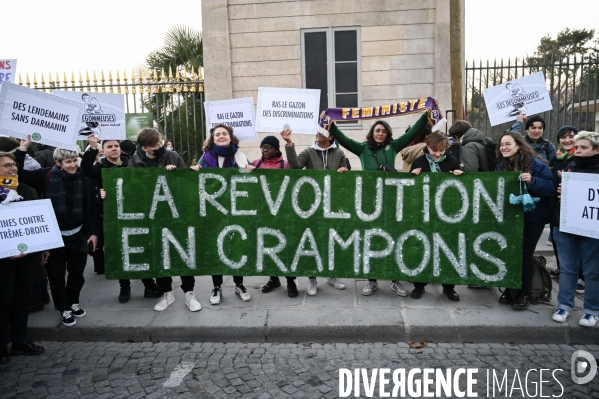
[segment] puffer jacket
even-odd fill
[[[475,128],[469,128],[461,138],[460,142],[462,147],[462,161],[463,165],[460,169],[465,172],[475,172],[492,170],[492,165],[489,164],[486,147],[484,144],[485,135],[479,130]]]

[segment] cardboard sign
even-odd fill
[[[77,102],[11,83],[3,83],[0,87],[0,134],[24,139],[30,133],[33,142],[50,145],[55,147],[73,150],[78,137],[80,121],[84,112],[83,105]]]
[[[470,173],[456,177],[448,173],[424,173],[419,175],[366,172],[341,173],[317,170],[275,170],[257,169],[249,173],[241,173],[238,168],[166,171],[159,168],[105,168],[103,172],[104,187],[108,195],[103,203],[107,277],[125,279],[187,275],[306,276],[361,278],[458,284],[470,284],[519,288],[521,284],[523,207],[510,205],[506,193],[518,191],[517,172],[489,173]]]
[[[125,115],[126,123],[126,140],[136,141],[139,131],[145,128],[153,128],[153,115],[150,111],[150,113],[128,113]]]
[[[253,98],[241,98],[228,100],[205,102],[204,104],[207,122],[207,131],[217,124],[223,124],[232,128],[236,137],[241,141],[257,141],[258,137],[255,128],[255,122]]]
[[[256,123],[256,130],[260,132],[279,132],[285,129],[292,129],[294,133],[303,134],[316,134],[318,130],[319,111],[320,101],[320,90],[314,89],[272,88],[260,87],[258,91],[258,99]]]
[[[32,201],[12,202],[8,204],[0,204],[0,241],[2,244],[0,247],[0,258],[12,257],[21,253],[33,253],[64,246],[62,238],[52,205],[51,200],[45,199]]]
[[[17,77],[16,73],[17,59],[0,59],[0,84],[7,82],[15,83]]]
[[[110,139],[121,140],[126,139],[125,102],[124,94],[84,92],[54,90],[53,94],[57,96],[65,98],[78,102],[84,106],[84,112],[79,124],[79,136],[85,138],[92,134],[102,140]]]
[[[560,217],[560,231],[593,238],[599,238],[599,174],[565,172],[562,175],[562,187]]]
[[[484,99],[491,125],[494,126],[514,120],[521,114],[533,115],[548,111],[553,109],[543,73],[539,72],[493,87],[483,90]]]

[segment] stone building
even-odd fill
[[[207,101],[246,97],[253,97],[256,103],[258,87],[321,88],[321,108],[333,107],[378,105],[425,96],[438,97],[442,111],[450,108],[449,0],[303,0],[299,1],[271,0],[202,0],[202,25],[204,45],[205,91]],[[365,121],[342,127],[348,135],[356,140],[363,141],[373,121]],[[386,119],[393,128],[395,138],[417,119],[418,115]],[[313,142],[313,136],[293,135],[298,152]],[[250,159],[259,158],[258,142],[241,144]],[[346,151],[354,169],[360,169],[360,164],[356,157]],[[399,156],[396,164],[402,164]],[[266,134],[260,133],[260,139]]]

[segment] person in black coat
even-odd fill
[[[108,168],[117,168],[126,167],[130,159],[121,153],[120,144],[118,140],[104,140],[101,145],[105,157],[101,158],[97,163],[95,161],[99,153],[98,146],[100,140],[91,134],[88,139],[90,147],[83,155],[81,167],[83,174],[91,178],[95,183],[97,188],[101,190],[104,188],[102,180],[102,170]],[[99,274],[104,274],[105,265],[104,242],[104,235],[102,230],[98,240],[98,247],[92,255],[94,262],[94,271]],[[160,298],[163,293],[152,278],[142,279],[144,286],[144,298]],[[125,303],[129,301],[131,293],[131,282],[127,279],[119,280],[120,287],[120,291],[118,299],[120,303]]]
[[[55,165],[51,168],[44,168],[28,171],[22,168],[26,151],[32,141],[29,135],[26,140],[21,140],[21,144],[15,153],[19,167],[18,178],[36,190],[40,198],[50,198],[65,246],[50,250],[50,256],[47,266],[51,291],[55,309],[61,313],[62,324],[68,328],[76,324],[75,318],[83,317],[87,314],[79,305],[80,293],[85,281],[83,275],[87,260],[87,253],[95,251],[101,229],[101,223],[99,195],[92,180],[83,175],[78,165],[79,152],[56,148],[54,152]]]
[[[457,176],[463,173],[460,169],[459,161],[455,158],[449,150],[450,144],[448,138],[443,133],[435,132],[428,135],[426,139],[426,146],[423,150],[425,155],[416,158],[412,164],[410,172],[416,175],[422,172],[449,172]],[[450,301],[460,301],[459,295],[455,291],[455,285],[451,284],[442,284],[443,288],[443,294],[447,296]],[[414,289],[409,296],[415,299],[421,298],[425,290],[426,283],[414,282]]]
[[[529,306],[532,287],[532,281],[534,274],[534,262],[533,257],[536,246],[543,232],[545,225],[549,222],[551,210],[551,202],[556,189],[556,184],[550,169],[542,160],[538,158],[536,153],[518,132],[505,132],[500,138],[496,154],[499,163],[496,167],[496,171],[521,171],[520,179],[526,186],[527,191],[531,196],[541,198],[536,204],[535,209],[524,213],[524,223],[522,253],[522,288],[515,293],[516,300],[512,299],[512,292],[508,289],[500,296],[499,302],[505,304],[511,304],[515,310],[524,310]]]
[[[0,259],[0,364],[10,363],[10,356],[21,355],[38,355],[44,353],[44,348],[36,345],[27,340],[28,311],[31,291],[35,282],[37,269],[41,263],[45,263],[49,255],[49,251],[30,253],[23,253],[10,257]],[[18,168],[16,158],[12,153],[0,152],[0,208],[12,201],[29,201],[38,199],[33,190],[23,182],[19,182],[17,174]],[[7,346],[12,340],[12,347],[9,355]]]

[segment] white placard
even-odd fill
[[[0,84],[5,82],[9,82],[14,83],[17,77],[16,73],[17,59],[0,59]]]
[[[253,98],[241,98],[228,100],[205,102],[204,104],[207,122],[207,129],[209,130],[215,125],[221,123],[233,128],[235,136],[241,141],[257,141],[258,137],[255,128],[255,119]]]
[[[79,122],[83,113],[83,106],[77,102],[11,83],[3,83],[0,87],[0,133],[17,138],[25,138],[30,133],[32,137],[32,141],[57,147],[72,150],[78,138]]]
[[[47,199],[41,200],[12,202],[5,205],[0,203],[0,240],[2,243],[0,251],[0,258],[5,258],[17,255],[21,253],[32,253],[64,246],[62,238],[52,205],[51,200]]]
[[[494,126],[514,120],[521,114],[532,115],[547,111],[552,110],[551,100],[548,92],[544,76],[542,72],[538,72],[506,83],[483,90],[484,99],[491,125]]]
[[[125,102],[125,97],[123,94],[105,93],[81,92],[56,90],[52,93],[57,96],[65,98],[81,103],[84,107],[84,112],[79,124],[79,139],[85,140],[91,133],[102,140],[111,139],[122,140],[126,139]]]
[[[560,231],[593,238],[599,238],[599,174],[581,173],[563,172],[562,177],[562,187],[560,217]]]
[[[258,91],[258,98],[256,122],[256,130],[260,132],[279,132],[285,128],[291,128],[294,133],[305,134],[316,134],[318,130],[318,124],[320,100],[320,90],[314,89],[272,88],[260,87]]]

